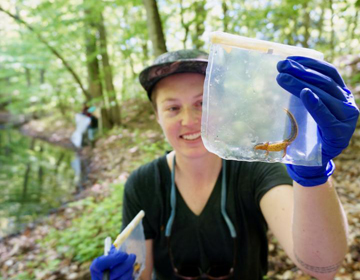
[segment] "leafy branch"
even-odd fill
[[[84,87],[79,77],[70,65],[61,54],[48,43],[35,29],[26,22],[19,17],[19,16],[15,15],[4,9],[0,6],[0,11],[4,12],[5,13],[16,21],[26,26],[30,31],[34,33],[37,37],[55,56],[60,59],[65,67],[70,73],[80,87],[83,93],[89,101],[91,97],[89,93]]]

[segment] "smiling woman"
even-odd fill
[[[154,64],[141,72],[140,81],[154,105],[157,121],[174,150],[140,167],[131,174],[125,186],[123,206],[123,230],[141,209],[145,211],[143,222],[146,247],[146,267],[141,276],[140,280],[151,280],[153,272],[156,279],[215,279],[219,280],[230,279],[259,280],[266,276],[268,250],[267,229],[270,227],[288,255],[300,268],[319,279],[332,279],[346,251],[346,220],[335,191],[329,182],[315,188],[306,188],[292,181],[283,165],[276,163],[251,162],[224,160],[206,150],[201,139],[202,100],[206,61],[205,53],[193,50],[183,50],[163,54],[155,60]],[[122,259],[129,259],[124,252],[118,256],[110,252],[109,256],[96,258],[91,269],[94,275],[108,268],[117,271],[127,262]],[[122,270],[121,279],[131,279],[131,270]],[[100,279],[98,275],[92,279]],[[312,180],[304,179],[307,183]]]
[[[199,279],[202,275],[212,279],[261,279],[266,272],[267,241],[266,236],[266,224],[259,209],[260,200],[267,190],[282,184],[292,184],[283,167],[277,164],[271,165],[225,161],[210,152],[204,147],[201,136],[201,127],[203,88],[207,63],[207,53],[195,50],[183,50],[163,54],[157,58],[152,66],[145,69],[140,75],[140,81],[154,107],[157,121],[174,150],[134,171],[129,178],[125,187],[123,213],[123,229],[141,209],[146,212],[143,222],[146,241],[146,267],[140,279],[151,279],[153,271],[157,279]],[[241,235],[243,242],[235,242],[237,235]],[[172,226],[165,232],[165,227],[168,223]],[[247,209],[246,215],[242,209]],[[241,263],[236,258],[243,259]]]

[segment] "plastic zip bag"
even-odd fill
[[[139,278],[142,272],[145,268],[146,251],[145,244],[145,240],[144,231],[142,223],[142,221],[139,221],[141,222],[137,225],[129,236],[120,247],[119,250],[125,252],[129,254],[135,254],[136,258],[134,266],[134,270],[133,277],[135,280]]]
[[[298,55],[322,59],[324,54],[313,50],[290,46],[214,31],[211,35],[211,48],[204,87],[202,126],[202,137],[205,147],[211,152],[225,159],[229,159],[249,161],[280,162],[298,165],[316,166],[321,164],[321,146],[317,133],[317,125],[300,100],[280,87],[276,82],[277,70],[277,62],[291,55]]]
[[[145,213],[142,209],[134,218],[118,236],[114,242],[114,245],[116,249],[129,254],[135,254],[136,258],[134,266],[133,279],[137,280],[140,276],[145,267],[146,254],[145,239],[144,231],[142,223],[142,218],[144,217]]]

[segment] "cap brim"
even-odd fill
[[[140,74],[139,78],[140,82],[143,87],[147,92],[149,99],[151,99],[151,92],[156,83],[162,79],[168,76],[178,73],[197,73],[205,75],[206,73],[206,68],[208,63],[207,59],[197,58],[199,59],[189,59],[179,60],[175,62],[170,62],[156,65],[145,68]]]

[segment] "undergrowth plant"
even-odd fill
[[[96,257],[102,255],[103,251],[103,245],[104,239],[108,236],[115,238],[120,231],[122,222],[122,211],[123,189],[123,184],[115,184],[110,186],[111,190],[111,195],[105,198],[101,201],[96,201],[95,197],[90,197],[71,203],[69,207],[81,208],[81,216],[73,219],[70,226],[63,230],[52,229],[47,236],[42,242],[42,246],[50,246],[66,258],[80,262],[80,263],[92,260]]]

